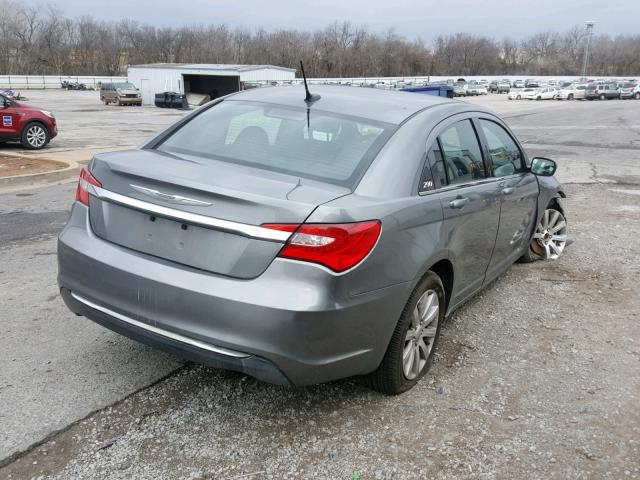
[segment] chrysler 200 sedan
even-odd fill
[[[119,333],[190,360],[238,371],[275,384],[306,385],[365,374],[370,386],[392,395],[410,389],[429,370],[444,320],[464,302],[519,260],[558,258],[568,242],[561,186],[553,177],[557,164],[545,158],[530,159],[503,120],[484,108],[453,100],[410,93],[343,87],[315,87],[311,102],[301,86],[255,89],[221,98],[195,111],[136,150],[96,155],[81,174],[70,218],[58,240],[59,286],[69,309]]]

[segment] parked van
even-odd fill
[[[102,83],[100,90],[100,99],[105,105],[109,105],[111,103],[115,103],[118,105],[133,105],[142,106],[142,98],[138,89],[131,83]]]

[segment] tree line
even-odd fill
[[[581,75],[586,37],[585,29],[578,26],[564,32],[545,31],[522,39],[502,38],[464,33],[438,36],[431,42],[403,37],[392,29],[382,34],[348,22],[336,22],[315,31],[231,28],[224,24],[157,27],[132,20],[101,21],[89,16],[70,18],[54,5],[38,6],[12,0],[0,0],[0,75],[118,75],[126,72],[126,65],[167,62],[192,63],[269,64],[297,68],[300,60],[304,61],[307,75],[311,77],[355,77],[456,75]],[[640,76],[640,34],[614,36],[599,34],[592,37],[587,75],[592,76]]]

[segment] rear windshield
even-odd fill
[[[170,135],[156,149],[178,155],[182,154],[247,165],[254,167],[332,183],[351,188],[356,184],[375,156],[394,131],[396,126],[367,119],[337,115],[313,109],[284,107],[256,102],[234,101],[227,100],[203,111]]]

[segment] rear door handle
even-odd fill
[[[516,190],[512,187],[502,188],[502,193],[505,195],[509,195],[513,193]]]
[[[460,209],[464,207],[465,205],[469,203],[469,199],[465,197],[461,197],[453,200],[449,202],[449,206],[453,209]]]

